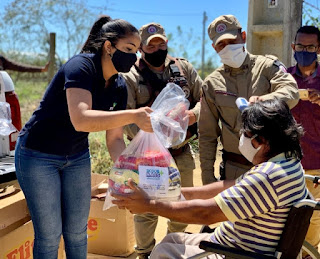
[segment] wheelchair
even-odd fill
[[[205,258],[211,254],[217,254],[224,255],[226,259],[294,259],[301,258],[301,252],[304,251],[311,256],[312,259],[320,259],[320,255],[316,249],[306,241],[304,240],[307,233],[310,222],[310,219],[314,210],[320,210],[320,202],[315,201],[311,194],[309,192],[309,197],[294,204],[289,213],[285,226],[274,255],[273,256],[260,254],[253,252],[230,247],[224,245],[206,241],[201,241],[199,247],[205,251],[188,259],[196,259]],[[309,175],[305,175],[306,180],[310,180],[317,184],[319,177]],[[204,226],[200,232],[214,232],[209,226]]]

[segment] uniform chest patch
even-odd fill
[[[185,94],[185,98],[189,98],[190,94],[190,89],[188,87],[184,86],[183,88],[182,86],[182,90],[183,90]]]

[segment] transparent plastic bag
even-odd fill
[[[132,192],[130,188],[127,185],[128,178],[131,178],[146,192],[151,199],[179,200],[181,193],[181,177],[173,158],[169,152],[161,143],[154,133],[148,133],[141,130],[138,133],[116,161],[109,175],[109,186],[103,209],[103,211],[113,206],[112,201],[111,193],[122,194],[128,194]]]
[[[155,100],[151,107],[153,111],[151,114],[151,121],[154,132],[157,136],[162,144],[167,148],[181,144],[185,139],[189,121],[187,120],[189,119],[183,120],[186,115],[186,111],[188,110],[190,105],[189,101],[185,98],[185,94],[181,88],[181,87],[173,83],[168,83],[164,89],[160,93]]]
[[[190,105],[189,101],[185,98],[185,94],[179,86],[173,83],[169,83],[159,94],[151,107],[153,111],[151,114],[151,121],[154,133],[148,133],[140,130],[114,164],[109,175],[109,186],[103,209],[105,210],[113,206],[111,193],[122,194],[128,194],[133,191],[127,186],[128,179],[131,178],[146,192],[151,199],[157,199],[176,200],[180,199],[181,193],[181,179],[179,171],[172,157],[167,148],[178,145],[185,140],[189,119],[183,120],[186,116],[186,110],[188,110]]]

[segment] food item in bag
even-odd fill
[[[188,108],[185,103],[181,102],[180,103],[166,114],[166,116],[176,121],[180,122],[185,116],[185,111],[189,109]]]
[[[143,155],[134,157],[133,155],[123,154],[119,157],[111,171],[109,177],[109,187],[112,192],[119,194],[126,194],[131,193],[131,189],[127,185],[128,179],[132,178],[136,184],[147,192],[150,197],[155,198],[170,198],[177,199],[180,195],[181,182],[180,181],[180,174],[170,153],[166,150],[165,152],[153,151],[146,151]]]
[[[121,194],[131,193],[131,189],[127,186],[127,182],[129,178],[132,178],[138,185],[139,181],[139,177],[138,172],[137,170],[124,169],[121,169],[113,167],[110,173],[109,178],[109,188],[111,188],[112,189],[114,193]]]
[[[141,165],[157,166],[162,167],[169,167],[170,165],[171,159],[171,155],[167,152],[150,151],[146,151],[142,156],[134,157],[136,156],[124,154],[120,156],[114,166],[114,167],[122,169],[125,169],[138,170],[138,166]]]
[[[137,164],[140,165],[156,166],[161,167],[169,167],[170,165],[171,159],[171,155],[167,152],[148,151],[146,151],[144,155],[144,156],[137,158]]]

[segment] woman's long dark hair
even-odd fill
[[[92,27],[88,37],[80,53],[96,53],[100,52],[102,48],[105,41],[108,40],[115,46],[119,39],[124,38],[133,33],[138,33],[138,31],[133,25],[126,21],[121,19],[113,19],[109,16],[101,16],[94,24]]]
[[[253,135],[258,134],[257,141],[260,141],[258,137],[263,137],[268,143],[270,150],[266,156],[270,158],[280,153],[284,152],[287,158],[294,157],[301,160],[303,155],[300,143],[300,138],[303,134],[303,129],[301,125],[297,124],[286,103],[277,99],[270,99],[272,100],[261,101],[249,106],[242,112],[242,130],[253,133]]]

